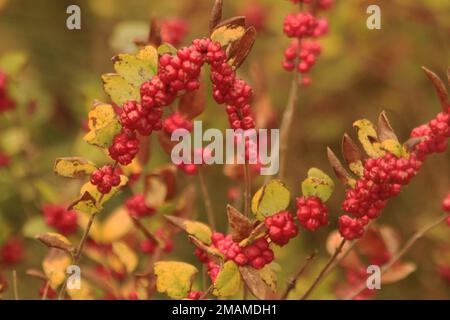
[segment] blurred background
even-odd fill
[[[107,101],[99,75],[113,70],[110,58],[116,54],[135,51],[134,40],[146,40],[152,16],[162,22],[172,19],[181,19],[185,34],[178,45],[189,44],[191,39],[208,35],[209,16],[213,0],[138,0],[66,1],[0,0],[0,56],[16,51],[26,61],[25,66],[13,79],[17,110],[0,115],[0,152],[9,156],[8,164],[0,168],[0,246],[15,238],[23,248],[23,259],[13,266],[0,261],[0,274],[11,284],[11,269],[17,269],[21,298],[37,298],[41,282],[24,274],[28,268],[39,268],[47,249],[31,237],[42,228],[42,205],[46,203],[68,204],[77,196],[80,182],[61,179],[52,172],[54,159],[63,156],[82,156],[100,164],[108,161],[106,154],[82,141],[88,111],[94,98]],[[420,68],[424,65],[443,78],[450,63],[450,2],[446,0],[394,0],[388,1],[336,0],[334,6],[320,14],[329,19],[329,34],[321,39],[322,53],[311,72],[312,83],[308,88],[300,87],[298,105],[295,111],[294,128],[290,136],[286,182],[294,196],[300,195],[300,184],[311,166],[319,167],[333,177],[326,155],[327,145],[339,153],[342,135],[346,132],[354,136],[352,124],[356,119],[365,118],[375,121],[381,111],[385,110],[400,140],[407,140],[411,129],[431,119],[440,109],[439,102],[430,83]],[[292,75],[281,68],[283,52],[289,43],[282,30],[285,15],[298,9],[288,0],[225,0],[223,16],[246,15],[247,21],[258,29],[258,36],[252,51],[238,73],[255,88],[261,122],[276,128],[287,103]],[[440,203],[450,188],[450,152],[431,156],[414,182],[386,207],[379,222],[394,228],[403,242],[419,227],[440,213]],[[417,263],[417,270],[401,281],[386,286],[376,297],[384,299],[450,299],[450,258],[442,259],[450,250],[449,228],[439,227],[418,243],[407,255],[407,260]],[[300,295],[328,257],[325,248],[326,238],[336,225],[345,188],[337,182],[338,186],[330,201],[330,226],[314,233],[301,230],[301,236],[277,252],[281,287],[308,254],[318,248],[319,257],[293,294]],[[230,187],[236,189],[241,183],[227,174],[220,165],[207,168],[206,183],[209,187],[221,232],[227,228],[225,205],[230,202]],[[177,234],[173,251],[167,257],[199,265],[184,234]],[[324,299],[337,298],[336,283],[346,280],[344,273],[339,270],[325,280],[313,297]],[[227,118],[218,116],[217,105],[209,95],[206,110],[200,117],[208,127],[227,128]],[[371,3],[381,6],[382,30],[367,30],[366,25],[366,9]],[[81,30],[67,30],[66,25],[66,7],[75,3],[81,7]],[[151,170],[171,161],[154,140],[150,160],[143,170]],[[206,221],[201,194],[197,194],[194,218]],[[132,192],[126,191],[108,204],[104,218]],[[196,179],[179,174],[178,188],[198,183]],[[254,179],[253,192],[262,185],[264,178]],[[6,290],[3,298],[12,298],[11,290]]]

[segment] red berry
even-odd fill
[[[281,246],[283,246],[288,243],[290,239],[295,237],[298,233],[298,229],[291,214],[287,211],[282,211],[274,215],[270,216],[265,219],[265,224],[269,231],[269,236],[271,241]]]
[[[120,183],[120,175],[117,169],[115,169],[110,165],[106,165],[94,171],[91,175],[90,181],[93,185],[97,186],[98,191],[103,194],[106,194],[110,192],[112,188],[118,186]]]
[[[140,249],[143,253],[150,254],[154,253],[155,250],[157,246],[157,243],[150,239],[145,239],[140,242]]]
[[[149,216],[154,214],[156,210],[154,208],[147,206],[144,195],[142,194],[136,194],[126,200],[125,205],[130,215],[136,218],[139,218]]]
[[[349,240],[357,239],[362,237],[364,233],[364,223],[363,223],[358,219],[354,219],[346,215],[344,215],[340,217],[338,221],[339,229],[341,235],[344,239]]]
[[[129,293],[128,299],[131,300],[139,300],[139,297],[137,292],[135,291],[133,291]]]
[[[114,137],[112,144],[109,148],[109,154],[112,159],[117,161],[123,165],[127,165],[132,162],[132,161],[139,151],[139,141],[137,138],[135,133],[129,130],[122,130],[119,134]]]
[[[193,130],[192,129],[192,123],[189,119],[185,118],[182,114],[178,112],[175,112],[165,119],[163,123],[163,127],[164,131],[170,135],[177,129],[185,129],[189,131]]]
[[[297,210],[297,217],[301,225],[308,230],[313,231],[317,230],[319,227],[323,226],[328,225],[328,209],[325,204],[323,204],[319,197],[311,196],[306,198],[304,197],[297,198],[296,202]]]
[[[44,297],[44,293],[46,298],[47,299],[56,299],[57,295],[57,292],[49,286],[48,286],[45,284],[43,284],[39,289],[39,295],[40,297]],[[47,292],[45,291],[47,290]],[[46,288],[47,286],[47,289]]]
[[[72,234],[76,232],[78,228],[77,221],[77,215],[76,211],[71,210],[67,210],[65,206],[49,204],[45,204],[42,208],[43,213],[45,222],[50,226],[55,228],[61,233],[67,235]]]
[[[162,41],[168,43],[172,44],[174,46],[178,46],[182,41],[188,32],[188,24],[184,20],[177,18],[172,18],[161,21],[160,28]]]
[[[444,199],[442,203],[442,207],[444,211],[450,213],[450,192],[445,199]]]
[[[200,291],[190,291],[188,297],[188,299],[195,300],[199,300],[201,298],[204,293]]]
[[[0,247],[0,261],[1,261],[6,264],[10,265],[19,263],[23,260],[24,256],[24,249],[22,241],[18,239],[12,238],[8,240]]]

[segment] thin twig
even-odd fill
[[[50,282],[48,281],[46,281],[43,294],[42,296],[42,300],[46,300],[47,299],[48,289],[49,291]]]
[[[328,261],[319,274],[310,287],[301,298],[300,300],[306,300],[322,280],[328,269],[335,260],[341,251],[347,240],[343,239],[339,245],[336,249],[334,253],[329,259]]]
[[[351,242],[350,246],[347,247],[342,253],[332,264],[328,269],[323,278],[324,278],[330,274],[348,255],[356,246],[358,242],[358,240],[355,240]]]
[[[82,253],[84,246],[89,234],[89,232],[91,228],[97,212],[93,212],[95,213],[92,213],[89,219],[88,223],[78,247],[76,252],[73,258],[73,265],[77,265]],[[63,298],[66,290],[67,282],[67,278],[63,283],[59,291],[58,296],[58,300],[64,299]],[[99,203],[101,203],[101,199],[100,197]]]
[[[136,228],[139,229],[146,238],[153,241],[154,243],[158,243],[158,241],[154,235],[145,227],[139,219],[135,217],[131,217],[132,220]]]
[[[204,175],[201,167],[198,171],[198,174],[200,186],[202,191],[205,204],[206,213],[207,213],[208,222],[211,228],[215,230],[216,229],[215,224],[215,220],[214,213],[211,200],[205,181]]]
[[[391,258],[389,262],[382,267],[380,274],[382,275],[387,271],[401,258],[406,254],[411,247],[429,231],[440,224],[448,218],[448,214],[443,214],[435,220],[427,225],[420,229],[415,233],[412,236],[398,252]],[[367,288],[365,282],[364,282],[344,299],[348,300],[352,299],[357,296],[363,291]]]
[[[19,300],[18,285],[17,274],[16,270],[14,270],[12,271],[13,279],[13,288],[14,296],[15,300]]]
[[[202,295],[199,299],[199,300],[203,300],[206,299],[209,294],[212,290],[214,286],[213,285],[212,283],[209,287]]]
[[[310,263],[315,257],[317,253],[317,251],[315,251],[307,257],[298,270],[294,276],[288,282],[288,283],[287,287],[285,291],[282,295],[280,299],[283,300],[287,299],[287,298],[289,294],[295,287],[297,282],[300,277],[304,272]]]
[[[245,160],[244,167],[244,215],[249,218],[250,212],[250,205],[251,189],[250,191],[251,185],[249,168],[249,164]]]

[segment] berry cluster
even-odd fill
[[[164,252],[169,253],[173,250],[173,240],[169,238],[167,234],[165,233],[163,229],[159,229],[155,232],[154,236],[160,243]],[[143,253],[149,254],[153,254],[158,246],[160,244],[151,239],[145,239],[140,242],[140,248]]]
[[[106,165],[94,171],[91,175],[90,181],[93,185],[97,186],[98,191],[103,194],[106,194],[110,192],[112,188],[118,186],[120,183],[120,176],[118,168],[114,168],[110,165]]]
[[[292,14],[294,13],[289,14],[285,17],[283,29],[284,33],[289,37],[294,38],[299,38],[312,37],[317,26],[317,21],[315,17],[311,13],[307,12],[298,12],[300,13]]]
[[[11,238],[5,242],[0,248],[0,262],[9,265],[20,263],[23,260],[24,256],[24,247],[22,241],[18,239],[14,238]]]
[[[7,167],[10,163],[11,159],[10,158],[7,154],[0,152],[0,168],[5,167]]]
[[[315,63],[317,58],[321,52],[321,48],[320,44],[316,41],[302,41],[300,45],[301,48],[299,50],[299,45],[300,41],[297,39],[293,39],[289,47],[285,50],[284,54],[283,67],[286,71],[293,71],[297,66],[297,71],[303,74],[309,72],[311,68]],[[302,84],[307,87],[311,82],[310,76],[302,76]]]
[[[1,71],[0,72],[0,113],[3,112],[7,111],[14,108],[15,106],[15,101],[10,98],[7,92],[8,78],[7,74]]]
[[[329,221],[328,217],[329,215],[327,206],[322,202],[320,198],[313,196],[305,197],[303,196],[296,199],[297,215],[300,224],[306,229],[312,231],[316,230],[322,226],[328,225]]]
[[[397,157],[391,153],[387,153],[383,156],[378,158],[370,158],[365,161],[363,176],[357,180],[355,187],[347,190],[345,199],[342,206],[344,211],[354,216],[356,219],[350,217],[345,215],[339,218],[339,225],[342,236],[348,240],[361,237],[364,232],[364,227],[370,220],[378,217],[385,206],[389,198],[396,196],[401,192],[402,186],[409,184],[410,180],[417,174],[420,169],[422,164],[415,154],[413,153],[407,157]]]
[[[298,228],[294,221],[293,216],[287,211],[282,211],[274,215],[270,216],[265,219],[265,224],[268,229],[268,234],[271,241],[280,246],[283,246],[287,244],[291,238],[294,238],[298,233]]]
[[[117,135],[113,138],[112,144],[109,148],[109,154],[112,159],[116,161],[122,165],[127,165],[132,162],[132,161],[139,151],[139,141],[136,136],[136,133],[126,129],[123,129],[121,133]]]
[[[42,208],[44,219],[47,225],[53,227],[61,233],[65,235],[74,234],[77,230],[77,213],[72,210],[67,210],[64,206],[51,204],[45,204]]]
[[[145,106],[135,101],[127,101],[122,107],[120,111],[120,120],[123,127],[129,130],[136,131],[143,135],[150,135],[153,130],[157,130],[161,129],[162,125],[161,117],[162,115],[162,110],[159,108],[153,108],[151,109],[143,107]],[[141,87],[141,96],[143,91],[146,92],[149,85],[150,84],[146,83]]]
[[[160,25],[162,41],[170,44],[174,46],[179,46],[187,34],[189,30],[188,25],[185,21],[178,18],[172,18],[161,21]]]
[[[45,297],[46,299],[50,299],[52,300],[57,298],[57,292],[45,283],[40,287],[38,292],[39,296],[43,298],[45,294]]]
[[[288,48],[285,50],[282,65],[286,71],[295,71],[301,73],[301,84],[304,86],[309,86],[311,82],[311,78],[306,75],[314,64],[321,51],[320,43],[313,41],[305,41],[305,38],[316,38],[327,35],[329,27],[327,18],[318,18],[309,12],[301,12],[294,14],[293,12],[285,17],[283,31],[288,37],[293,38]],[[313,2],[310,0],[290,0],[294,3],[310,4],[314,6],[314,11],[318,9],[327,10],[332,6],[334,0],[322,0]]]
[[[130,215],[136,218],[140,218],[149,216],[154,214],[156,210],[154,208],[147,206],[144,195],[142,194],[136,194],[127,199],[125,203],[125,207],[126,207]]]
[[[421,138],[425,139],[420,143],[416,144],[414,148],[417,153],[418,159],[424,160],[426,156],[432,153],[436,153],[443,152],[447,149],[448,144],[447,140],[450,136],[450,109],[446,112],[441,112],[437,114],[436,118],[433,119],[426,124],[420,126],[415,128],[411,133],[411,138]]]

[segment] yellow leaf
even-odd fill
[[[140,59],[145,61],[149,63],[153,73],[153,75],[157,73],[158,67],[158,51],[155,47],[151,46],[146,46],[141,49],[138,52],[136,56]]]
[[[156,282],[157,291],[161,293],[166,293],[170,297],[176,299],[181,299],[186,297],[191,289],[193,280],[198,271],[194,266],[186,263],[173,261],[161,261],[154,264],[154,271],[157,279]]]
[[[112,213],[108,216],[101,227],[101,234],[102,242],[106,243],[110,243],[116,241],[120,239],[128,233],[133,227],[133,223],[130,217],[126,208],[122,206],[118,208]]]
[[[155,54],[154,53],[153,57],[157,57],[156,51],[153,47],[153,50],[149,49],[142,49],[140,57],[141,56],[149,59],[142,59],[137,56],[129,54],[120,54],[113,58],[114,62],[114,67],[117,73],[121,76],[131,85],[139,88],[141,84],[151,79],[155,73],[154,64],[152,57],[152,50]]]
[[[121,106],[126,102],[131,100],[138,101],[140,100],[139,88],[134,86],[129,83],[121,76],[112,72],[107,74],[103,74],[102,77],[105,92],[107,93],[113,102],[120,106]]]
[[[384,151],[381,150],[381,146],[378,141],[378,137],[374,126],[369,120],[365,119],[354,121],[353,126],[357,128],[358,134],[358,138],[367,154],[372,157],[376,158],[384,155]]]
[[[237,264],[230,260],[230,261],[225,262],[221,270],[218,275],[216,280],[214,284],[213,294],[220,297],[231,296],[235,294],[240,290],[242,282],[241,279],[241,275],[239,271]]]
[[[244,35],[246,30],[244,25],[242,25],[239,21],[235,21],[238,23],[232,22],[234,23],[223,23],[223,25],[219,26],[215,29],[213,31],[211,35],[211,39],[220,43],[224,47],[231,43],[240,39]]]
[[[261,278],[264,282],[271,290],[274,294],[277,290],[277,276],[271,265],[266,265],[265,267],[259,270],[259,275],[260,273]]]
[[[62,250],[51,248],[47,255],[44,259],[42,263],[42,267],[51,287],[54,289],[58,287],[59,285],[63,283],[66,277],[66,268],[73,262],[69,254]]]
[[[110,192],[107,194],[102,195],[97,189],[97,187],[90,182],[85,183],[82,187],[80,191],[80,196],[75,202],[71,204],[70,208],[76,209],[76,210],[90,214],[95,213],[102,211],[103,207],[102,205],[106,202],[122,188],[128,181],[128,177],[121,175],[120,178],[121,180],[118,186],[112,188]]]
[[[112,106],[111,105],[96,101],[88,115],[89,121],[88,125],[90,130],[83,138],[87,143],[101,147],[105,148],[110,146],[115,135],[119,133],[121,129],[121,126],[119,121]]]
[[[381,148],[384,150],[389,152],[393,154],[397,157],[401,157],[404,155],[404,151],[405,151],[403,147],[398,141],[391,139],[386,139],[388,140],[384,140],[381,144]]]
[[[80,177],[87,174],[91,174],[93,172],[97,169],[95,164],[82,158],[76,157],[65,157],[63,158],[56,158],[54,166],[54,172],[60,176],[72,178],[76,177]]]
[[[125,242],[120,241],[118,242],[114,242],[112,245],[112,250],[114,254],[118,257],[121,262],[125,267],[128,273],[132,273],[136,268],[138,264],[138,259],[136,255]]]
[[[169,220],[169,221],[188,233],[189,234],[195,237],[207,245],[211,244],[211,238],[212,232],[210,228],[206,224],[199,222],[173,216],[166,215],[165,218]]]
[[[95,299],[91,285],[83,279],[81,279],[80,286],[80,288],[75,288],[71,289],[67,288],[66,290],[72,301],[73,300],[91,300]]]
[[[252,211],[261,222],[266,217],[274,214],[287,208],[289,204],[290,198],[290,192],[286,187],[284,183],[279,180],[272,180],[257,191],[253,197],[252,202]]]

